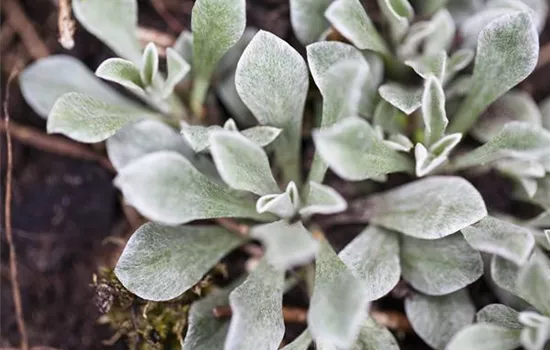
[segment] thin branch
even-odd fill
[[[10,132],[13,137],[22,143],[44,151],[70,157],[78,159],[97,161],[99,163],[107,170],[111,172],[116,172],[110,161],[105,157],[91,150],[87,147],[81,144],[56,136],[48,135],[36,129],[21,125],[12,121],[10,127]],[[0,132],[6,133],[6,126],[0,126]]]
[[[228,230],[241,236],[246,236],[249,234],[250,228],[249,226],[244,224],[240,224],[236,221],[232,219],[224,218],[220,218],[215,220],[218,224]]]
[[[282,308],[283,318],[285,322],[290,323],[297,323],[302,324],[306,323],[307,319],[307,309],[292,307],[283,306]],[[231,306],[227,305],[225,306],[221,306],[215,307],[212,311],[214,317],[219,318],[227,318],[232,316],[232,311]]]
[[[69,0],[58,0],[58,5],[59,9],[58,16],[58,25],[59,37],[58,41],[65,49],[69,50],[73,49],[75,44],[74,39],[74,35],[76,28],[76,24],[71,15],[71,6]]]
[[[29,54],[35,59],[46,57],[50,55],[50,51],[36,31],[33,25],[27,17],[20,5],[18,0],[2,0],[0,4],[7,21],[10,25],[20,36]]]
[[[410,323],[405,314],[401,312],[393,311],[381,311],[371,310],[370,315],[376,322],[392,330],[406,333],[410,333],[412,330]]]
[[[537,64],[537,68],[540,68],[550,63],[550,43],[548,43],[543,46],[540,49],[539,55],[539,59]]]
[[[15,245],[13,239],[13,235],[11,217],[12,187],[13,165],[13,161],[12,142],[10,132],[10,118],[8,109],[8,105],[10,96],[10,89],[12,81],[18,74],[20,70],[13,70],[8,79],[5,98],[3,105],[4,113],[4,118],[6,133],[7,163],[7,168],[5,190],[4,213],[5,229],[9,250],[9,254],[10,276],[12,288],[12,292],[18,328],[20,335],[20,345],[22,350],[27,350],[29,349],[27,332],[23,314],[23,310],[21,298],[20,287],[18,278],[17,257]]]

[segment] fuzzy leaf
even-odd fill
[[[336,254],[328,242],[323,240],[317,254],[315,278],[315,284],[308,314],[308,323],[309,329],[315,341],[330,346],[346,348],[351,347],[360,331],[361,326],[367,317],[368,302],[364,283],[354,276]]]
[[[127,289],[143,299],[156,301],[173,299],[182,294],[196,283],[225,255],[242,243],[242,239],[230,232],[218,227],[210,226],[186,226],[172,227],[151,223],[147,223],[139,228],[132,236],[128,242],[117,263],[115,270],[116,276]]]
[[[550,315],[550,261],[541,250],[536,250],[526,265],[522,266],[519,271],[516,284],[516,288],[522,297],[536,308],[537,310],[546,315]]]
[[[522,121],[537,126],[541,126],[542,116],[536,103],[530,95],[524,92],[518,91],[510,91],[497,100],[483,113],[478,121],[473,128],[471,133],[477,139],[483,142],[488,142],[499,134],[507,123],[514,121]]]
[[[535,68],[538,58],[539,47],[538,42],[538,34],[528,13],[518,13],[499,17],[484,28],[479,36],[472,85],[467,96],[453,120],[449,128],[449,132],[464,132],[470,129],[482,112],[493,102],[504,93],[527,77]]]
[[[268,263],[278,269],[283,270],[311,261],[314,257],[318,248],[318,242],[312,238],[311,234],[307,230],[300,221],[293,223],[289,223],[285,220],[280,220],[272,223],[256,226],[252,228],[250,233],[252,237],[261,241],[266,247],[266,252],[265,257]],[[292,242],[291,246],[287,242]]]
[[[162,90],[162,97],[167,98],[173,91],[176,85],[182,80],[183,80],[190,70],[190,66],[175,50],[171,48],[166,48],[167,62],[167,69],[168,73],[167,78]]]
[[[491,264],[490,269],[491,273],[491,277],[497,286],[511,293],[523,298],[521,294],[516,288],[516,282],[518,274],[518,266],[512,262],[498,256],[494,255],[491,260]]]
[[[432,75],[426,80],[422,100],[422,112],[425,128],[425,135],[424,140],[425,144],[430,145],[441,139],[445,134],[445,130],[447,126],[448,122],[445,109],[445,95],[440,81]]]
[[[311,181],[309,183],[308,192],[303,205],[299,212],[303,216],[309,216],[315,214],[334,214],[346,210],[347,206],[346,200],[335,190],[331,187]]]
[[[283,337],[285,329],[282,312],[282,301],[284,282],[284,270],[276,270],[263,260],[243,283],[230,294],[230,303],[233,313],[224,348],[226,350],[242,350],[277,349]]]
[[[280,194],[275,194],[265,195],[259,198],[256,203],[256,209],[258,213],[272,213],[282,218],[292,218],[297,212],[301,205],[299,193],[296,185],[294,182],[290,182],[287,187],[284,193]]]
[[[308,350],[309,346],[312,342],[312,338],[310,333],[308,329],[304,330],[294,341],[282,348],[282,350]]]
[[[246,21],[245,0],[235,0],[231,1],[219,0],[197,0],[193,6],[191,24],[193,35],[193,71],[195,78],[208,86],[210,78],[216,67],[219,61],[227,52],[241,37],[245,29]]]
[[[539,126],[532,125],[524,122],[511,122],[506,124],[498,134],[487,143],[464,155],[457,157],[454,164],[458,168],[466,168],[480,165],[507,157],[514,157],[526,160],[539,158],[550,153],[550,131],[544,129]]]
[[[241,134],[259,146],[264,147],[272,143],[280,134],[282,130],[278,128],[267,126],[254,126],[256,127],[249,128],[241,131]]]
[[[99,0],[73,0],[72,5],[73,13],[80,23],[89,32],[98,38],[119,56],[132,61],[137,64],[141,59],[141,49],[140,44],[136,35],[137,29],[138,12],[136,0],[113,0],[109,1]]]
[[[399,350],[398,342],[393,335],[387,328],[376,323],[372,318],[368,317],[360,331],[359,336],[355,344],[350,350]]]
[[[143,120],[143,121],[127,126],[122,129],[106,141],[107,154],[114,167],[119,171],[127,165],[145,155],[159,151],[175,151],[183,155],[192,162],[200,163],[199,159],[194,157],[194,153],[177,132],[162,122],[154,120]]]
[[[431,17],[430,23],[432,30],[425,40],[423,52],[428,55],[435,54],[443,50],[448,52],[451,47],[455,36],[456,26],[454,21],[447,9],[441,9]],[[421,2],[429,2],[424,0]]]
[[[385,17],[389,25],[392,38],[395,43],[402,39],[408,28],[410,20],[414,17],[414,10],[408,0],[378,0],[378,4],[382,13]]]
[[[145,216],[153,220],[167,224],[176,225],[200,219],[227,217],[241,217],[263,219],[255,210],[253,203],[236,196],[235,192],[214,182],[199,172],[182,156],[172,151],[162,151],[145,156],[125,167],[115,179],[115,184],[122,192],[128,203],[133,206]]]
[[[491,217],[486,217],[477,223],[469,227],[462,229],[462,233],[469,244],[477,250],[498,255],[515,263],[521,265],[526,262],[530,255],[535,244],[535,240],[528,230],[508,222]]]
[[[301,139],[302,118],[309,82],[308,69],[302,57],[288,44],[271,33],[260,31],[252,40],[241,57],[237,66],[235,81],[238,93],[243,101],[261,124],[282,128],[283,130],[277,141],[276,158],[284,173],[285,179],[299,181],[299,151]],[[282,61],[280,57],[286,57]]]
[[[215,307],[221,306],[225,306],[229,304],[229,294],[234,288],[233,284],[221,290],[216,290],[205,297],[193,303],[189,311],[189,324],[181,350],[222,349],[224,344],[229,325],[228,319],[222,319],[215,317],[212,311]]]
[[[422,90],[405,87],[397,83],[389,83],[383,85],[379,88],[379,92],[382,98],[400,110],[405,114],[410,115],[422,105]]]
[[[544,316],[532,311],[524,311],[519,314],[519,321],[525,326],[520,335],[520,340],[524,348],[528,350],[543,350],[547,341],[550,340],[550,318]]]
[[[408,158],[387,146],[377,136],[373,128],[364,120],[357,117],[349,117],[329,128],[313,131],[313,137],[317,150],[324,162],[326,162],[337,175],[348,180],[361,180],[395,172],[412,170],[412,164]]]
[[[159,57],[157,48],[154,43],[149,43],[146,47],[143,53],[141,65],[140,70],[140,74],[141,80],[145,86],[151,86],[156,79],[157,79],[159,66]]]
[[[361,50],[371,50],[383,54],[388,54],[389,52],[386,44],[376,29],[359,0],[335,0],[328,8],[325,14],[326,18],[330,21],[333,27],[354,45]]]
[[[518,317],[519,313],[515,310],[505,305],[501,304],[491,304],[484,307],[484,308],[477,312],[476,316],[477,322],[489,323],[501,326],[512,329],[522,329],[523,325],[518,321]]]
[[[467,326],[456,334],[446,348],[446,350],[462,350],[466,349],[471,350],[513,350],[520,346],[520,330],[511,329],[497,325],[482,323]]]
[[[403,278],[416,289],[428,295],[442,295],[454,292],[476,281],[483,274],[483,263],[480,254],[468,245],[460,233],[449,236],[441,239],[433,240],[418,239],[407,236],[402,236],[401,247],[401,265]]]
[[[474,58],[475,55],[473,50],[469,49],[460,49],[455,52],[451,57],[447,59],[445,74],[443,81],[448,82],[460,71],[468,66]]]
[[[373,122],[374,125],[379,126],[385,131],[389,133],[404,133],[406,130],[407,119],[407,115],[382,98],[377,105],[374,113]]]
[[[140,96],[145,94],[144,90],[145,86],[142,82],[139,67],[131,61],[119,58],[110,58],[101,63],[95,73],[97,77],[119,84],[124,87]]]
[[[65,55],[53,55],[39,60],[31,64],[20,74],[19,79],[21,91],[25,99],[35,112],[45,119],[48,116],[57,99],[69,92],[78,92],[98,99],[106,103],[120,105],[128,105],[135,106],[135,104],[121,95],[115,90],[95,77],[91,71],[83,64],[75,58]],[[63,74],[58,73],[63,70]]]
[[[416,73],[424,79],[428,79],[432,75],[436,77],[440,82],[445,75],[447,56],[446,51],[441,51],[430,55],[419,56],[413,59],[405,61],[406,65],[411,67]]]
[[[127,125],[147,118],[151,118],[155,119],[160,117],[158,114],[143,107],[123,104],[117,105],[108,103],[90,96],[78,93],[67,93],[57,100],[51,111],[48,119],[47,128],[48,133],[61,133],[77,141],[89,143],[98,142],[102,141],[115,134],[118,130]]]
[[[333,0],[290,0],[290,18],[293,29],[296,36],[303,45],[308,45],[318,40],[325,31],[329,28],[330,24],[324,15],[325,12]]]
[[[373,212],[371,218],[371,222],[403,233],[412,237],[428,239],[436,239],[444,237],[464,228],[484,218],[487,213],[482,197],[472,185],[462,178],[447,176],[435,176],[420,180],[397,188],[372,198],[372,204]]]
[[[389,293],[396,285],[400,279],[401,271],[399,255],[399,239],[397,233],[375,226],[369,226],[345,247],[339,254],[341,259],[356,276],[362,279],[366,282],[367,300],[373,300],[378,299]]]
[[[278,193],[280,190],[272,174],[267,155],[262,148],[238,133],[229,131],[217,131],[210,135],[210,149],[215,164],[222,179],[232,188],[251,192],[260,196],[268,194]]]
[[[455,334],[463,328],[473,322],[475,314],[475,307],[470,298],[466,289],[462,289],[450,294],[439,296],[429,296],[421,294],[415,294],[411,297],[405,300],[405,308],[407,316],[414,330],[427,344],[436,349],[443,349]]]

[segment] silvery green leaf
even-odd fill
[[[229,325],[229,320],[220,318],[215,316],[212,311],[216,307],[221,306],[225,306],[229,304],[229,293],[234,289],[235,285],[233,284],[223,289],[214,291],[205,297],[193,303],[189,311],[188,323],[189,322],[184,341],[182,346],[182,350],[221,349],[222,349],[224,344]]]
[[[528,123],[537,126],[541,126],[542,120],[541,112],[536,103],[530,95],[524,92],[518,91],[509,91],[497,100],[482,114],[480,118],[471,130],[472,135],[477,139],[483,142],[487,142],[498,135],[506,124],[513,121],[519,121]]]
[[[521,332],[520,339],[523,346],[526,350],[543,350],[547,341],[550,340],[550,318],[541,315],[535,312],[529,311],[524,311],[519,314],[519,321],[526,326]]]
[[[167,98],[173,91],[175,87],[179,82],[183,80],[190,70],[190,66],[175,50],[171,48],[166,48],[167,62],[167,78],[163,86],[162,91],[162,97]]]
[[[528,230],[508,222],[492,217],[488,216],[477,223],[461,230],[469,244],[477,250],[498,255],[513,262],[518,265],[521,265],[527,261],[534,247],[535,243],[534,238]]]
[[[389,25],[391,35],[393,42],[399,42],[407,31],[410,22],[414,16],[414,10],[408,0],[378,0],[377,2],[381,11]]]
[[[538,126],[523,122],[508,122],[499,133],[488,142],[470,152],[456,158],[454,165],[459,168],[466,168],[480,165],[507,157],[514,157],[526,160],[532,159],[536,159],[550,153],[550,131],[544,129]]]
[[[179,154],[171,151],[163,151],[147,155],[133,162],[121,170],[115,180],[115,184],[122,192],[127,202],[134,207],[141,213],[152,220],[172,225],[177,225],[195,220],[225,217],[234,217],[253,218],[262,220],[262,216],[257,213],[252,202],[236,196],[235,192],[214,182],[194,168],[189,161]]]
[[[446,52],[450,49],[454,39],[456,30],[456,26],[454,21],[447,9],[441,9],[431,17],[430,23],[432,30],[425,40],[423,52],[428,55],[435,54],[443,50]]]
[[[381,298],[390,292],[397,284],[400,278],[401,272],[399,253],[399,238],[396,233],[376,226],[369,226],[363,231],[342,250],[339,255],[342,260],[355,275],[363,280],[366,284],[366,296],[368,300],[373,300]]]
[[[290,182],[284,192],[280,194],[275,194],[265,195],[259,198],[256,203],[256,209],[258,213],[272,213],[282,218],[290,218],[295,215],[300,207],[300,199],[298,190],[294,182]]]
[[[191,100],[195,111],[202,105],[207,93],[211,77],[219,61],[226,53],[241,37],[245,29],[246,21],[245,0],[236,0],[232,1],[218,0],[199,0],[194,3],[192,12],[191,25],[193,33],[193,72],[195,80]]]
[[[445,95],[440,80],[433,76],[426,79],[422,100],[422,112],[425,128],[424,144],[430,145],[441,139],[444,135],[448,122],[445,109]]]
[[[471,17],[475,13],[481,10],[485,4],[485,0],[447,0],[447,8],[457,23],[461,24],[466,18]]]
[[[282,348],[282,350],[308,350],[309,347],[312,341],[312,338],[310,333],[308,329],[304,330],[294,341]]]
[[[476,317],[477,322],[489,323],[501,326],[512,329],[522,329],[523,325],[518,321],[518,317],[519,313],[515,310],[505,305],[501,304],[491,304],[484,307],[484,308],[477,312]]]
[[[116,169],[120,170],[127,165],[145,155],[159,151],[168,150],[179,152],[192,162],[201,161],[194,157],[194,153],[177,132],[176,130],[159,121],[153,120],[144,120],[140,122],[126,126],[113,136],[106,140],[106,145],[107,153],[111,162]]]
[[[411,25],[407,34],[400,45],[396,49],[398,58],[405,59],[421,54],[422,45],[426,38],[432,34],[434,28],[431,22],[427,21],[421,21]]]
[[[243,242],[242,238],[220,227],[209,226],[186,226],[172,227],[151,223],[147,223],[139,228],[131,237],[118,260],[115,270],[116,276],[127,289],[143,299],[156,301],[173,299],[182,294],[196,283],[224,256]]]
[[[101,63],[95,73],[98,77],[108,81],[114,82],[121,85],[139,96],[144,96],[145,92],[144,90],[146,86],[142,83],[139,67],[131,61],[119,58],[110,58]]]
[[[348,348],[352,346],[358,335],[361,327],[367,317],[368,303],[366,288],[366,284],[353,275],[334,251],[327,241],[322,240],[316,259],[315,283],[308,313],[308,327],[315,341],[330,346]]]
[[[484,323],[479,323],[477,324],[471,325],[463,329],[455,335],[446,348],[446,350],[462,350],[466,349],[471,350],[513,350],[520,346],[520,330],[507,328],[502,326]]]
[[[232,117],[239,121],[239,124],[245,126],[251,126],[257,124],[257,121],[241,99],[236,89],[235,82],[235,72],[232,72],[230,75],[220,81],[216,86],[216,90],[219,97],[224,106],[225,106]]]
[[[314,214],[334,214],[346,210],[347,206],[346,200],[335,190],[331,187],[317,183],[317,182],[309,181],[308,192],[305,198],[305,202],[299,211],[300,215],[307,217]]]
[[[127,104],[112,104],[87,95],[72,92],[64,95],[56,101],[48,117],[47,128],[48,133],[61,133],[77,141],[89,143],[98,142],[102,141],[115,134],[118,130],[127,125],[148,118],[157,119],[161,116],[143,106]]]
[[[357,117],[348,117],[329,128],[313,131],[313,138],[318,152],[321,157],[338,176],[350,180],[361,180],[399,171],[410,171],[412,167],[411,161],[405,156],[387,146],[377,136],[373,128],[364,120]]]
[[[544,178],[538,179],[537,184],[537,191],[534,196],[530,200],[531,202],[536,204],[540,206],[546,210],[550,210],[550,174],[547,174]]]
[[[210,135],[215,131],[224,130],[219,125],[213,125],[208,127],[193,125],[186,126],[182,126],[181,133],[185,139],[196,153],[206,150],[210,146],[209,139]]]
[[[221,59],[218,64],[215,74],[221,77],[226,76],[230,74],[234,74],[235,69],[242,54],[250,42],[257,33],[258,29],[250,27],[251,28],[246,28],[241,37],[227,52]]]
[[[75,16],[84,28],[103,42],[119,56],[132,61],[137,64],[141,59],[141,49],[139,41],[136,35],[137,29],[138,12],[136,0],[114,0],[110,1],[98,0],[72,0],[72,9]]]
[[[146,47],[143,53],[141,65],[139,73],[140,73],[141,80],[144,86],[151,86],[156,79],[158,75],[159,61],[158,51],[155,44],[151,42]]]
[[[448,84],[445,89],[445,93],[447,100],[452,100],[452,99],[456,100],[460,97],[465,96],[468,92],[472,84],[472,80],[471,76],[467,75],[462,75],[464,76],[460,76],[453,81]],[[458,101],[454,102],[457,103]]]
[[[389,133],[405,133],[407,124],[407,115],[402,112],[402,111],[395,107],[384,99],[380,99],[375,110],[373,120],[373,124],[382,127],[383,130]]]
[[[444,349],[447,344],[456,333],[466,326],[473,322],[475,314],[475,307],[468,294],[467,289],[462,289],[453,293],[440,296],[430,296],[417,293],[413,295],[405,300],[405,308],[406,314],[416,334],[434,349]]]
[[[19,82],[22,94],[27,102],[37,114],[44,118],[48,117],[51,110],[56,101],[65,94],[71,92],[77,92],[91,96],[110,104],[119,104],[134,105],[134,103],[121,95],[115,90],[95,77],[93,73],[83,64],[75,58],[65,55],[54,55],[38,60],[27,67],[19,76]],[[61,70],[64,74],[58,74]]]
[[[290,223],[285,220],[280,220],[275,222],[267,224],[255,226],[251,228],[250,234],[252,238],[260,240],[266,247],[265,258],[269,264],[280,270],[284,270],[312,261],[318,249],[318,243],[311,235],[303,225],[301,221]],[[292,244],[287,243],[292,242]]]
[[[536,193],[538,188],[538,184],[536,180],[531,178],[521,177],[520,177],[516,179],[516,180],[529,198],[533,198]]]
[[[500,96],[527,77],[535,68],[538,58],[539,45],[537,32],[528,13],[518,13],[502,16],[495,20],[485,27],[479,36],[473,76],[473,84],[449,128],[449,132],[463,132],[469,130],[483,111]]]
[[[180,33],[172,47],[185,61],[192,65],[193,59],[193,36],[191,32],[187,30],[185,30]]]
[[[241,134],[259,146],[264,147],[272,143],[279,136],[283,129],[267,126],[256,126],[241,131]]]
[[[465,68],[471,63],[475,56],[474,50],[468,49],[461,49],[454,52],[452,56],[447,59],[445,74],[443,81],[446,82],[450,81],[458,72]]]
[[[435,176],[419,180],[414,182],[372,197],[372,211],[371,222],[416,238],[433,239],[443,238],[480,220],[486,216],[487,212],[483,199],[477,190],[467,181],[460,177],[448,176]]]
[[[399,151],[405,152],[409,152],[412,148],[414,145],[410,140],[409,138],[401,134],[392,134],[394,135],[390,135],[388,139],[383,141],[385,144],[389,146],[393,149]]]
[[[491,260],[491,264],[490,268],[492,280],[494,281],[496,285],[504,290],[522,298],[525,297],[516,289],[516,282],[518,275],[518,266],[512,262],[496,255],[494,255]]]
[[[370,317],[368,317],[363,324],[360,331],[357,339],[353,345],[346,349],[353,350],[399,350],[399,345],[393,334],[385,327],[378,324],[375,320]],[[340,350],[341,348],[317,343],[316,345],[318,350]]]
[[[358,114],[359,104],[362,97],[362,89],[368,79],[369,71],[369,66],[367,61],[361,53],[353,46],[338,42],[322,42],[313,44],[307,46],[307,55],[308,61],[313,78],[323,97],[323,112],[321,124],[322,127],[330,126],[343,118]]]
[[[546,129],[550,130],[550,96],[542,101],[541,102],[539,106],[540,106],[540,110],[542,118],[542,124]]]
[[[424,79],[429,79],[430,76],[434,76],[436,78],[441,82],[445,74],[447,57],[446,51],[441,51],[428,55],[427,54],[405,61],[406,65],[411,67],[416,73]]]
[[[550,315],[550,293],[547,292],[550,291],[550,261],[541,250],[535,250],[529,261],[525,265],[520,268],[517,279],[516,288],[522,297],[537,309],[537,310],[546,315]]]
[[[283,130],[276,143],[276,159],[282,169],[285,180],[300,181],[299,167],[302,118],[309,82],[309,76],[307,66],[299,53],[283,40],[268,32],[260,31],[252,40],[241,57],[237,66],[235,81],[237,90],[241,98],[261,124],[282,128]],[[282,61],[280,57],[286,57]]]
[[[481,255],[470,246],[459,232],[444,238],[432,240],[419,239],[407,236],[402,236],[401,245],[401,266],[403,279],[410,283],[415,289],[429,295],[442,295],[451,293],[463,288],[477,280],[483,273],[483,264]]]
[[[326,18],[329,20],[333,27],[354,45],[361,50],[371,50],[383,54],[388,54],[389,51],[385,42],[376,29],[359,0],[336,0],[330,5],[325,13]]]
[[[252,192],[260,196],[268,194],[278,193],[280,190],[272,174],[267,155],[262,148],[242,135],[236,132],[226,131],[216,131],[210,135],[209,140],[212,157],[220,175],[224,182],[234,189]]]
[[[458,145],[462,138],[462,134],[458,133],[450,134],[443,137],[436,142],[430,146],[429,150],[431,154],[438,156],[448,156],[453,149]]]
[[[224,348],[226,350],[238,350],[277,349],[282,341],[285,329],[282,311],[282,302],[284,282],[284,270],[277,270],[264,261],[261,261],[254,271],[248,276],[246,280],[231,293],[229,298],[232,311],[232,316]]]
[[[379,92],[382,98],[409,116],[411,114],[421,106],[422,102],[422,89],[412,88],[406,87],[401,85],[397,83],[388,83],[383,85],[379,88]]]
[[[423,144],[417,143],[414,150],[415,158],[416,162],[415,171],[417,177],[422,177],[427,175],[447,161],[448,157],[443,155],[435,156],[430,154]]]
[[[293,30],[296,36],[303,45],[308,45],[318,40],[325,31],[329,28],[330,24],[324,15],[325,12],[333,0],[290,0],[290,18]]]

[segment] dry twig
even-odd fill
[[[292,307],[288,307],[284,306],[282,307],[283,317],[284,321],[288,323],[297,323],[304,324],[307,319],[307,310],[302,308]],[[230,305],[222,306],[215,307],[212,311],[213,315],[217,318],[227,318],[232,316],[232,311]]]
[[[76,28],[76,24],[71,15],[71,6],[69,0],[58,0],[58,5],[59,9],[58,16],[58,24],[59,36],[58,41],[65,49],[69,50],[73,49],[75,44],[74,39],[74,35]]]
[[[540,68],[550,63],[550,43],[548,43],[543,46],[540,49],[539,55],[539,59],[537,64],[537,68]]]
[[[20,344],[22,350],[27,350],[29,349],[27,332],[23,314],[23,310],[18,276],[17,257],[13,236],[11,217],[12,186],[13,166],[13,158],[12,145],[10,131],[10,120],[8,106],[10,95],[10,87],[13,80],[20,71],[15,69],[10,75],[7,82],[5,99],[3,105],[6,134],[7,166],[5,190],[4,211],[5,229],[9,250],[9,255],[10,277],[16,317],[18,328],[20,335]]]
[[[48,135],[38,130],[12,122],[11,121],[10,132],[12,136],[22,143],[44,151],[70,157],[78,159],[97,161],[106,169],[112,172],[116,172],[110,161],[105,157],[91,150],[87,147],[81,144],[56,136]],[[0,126],[0,131],[3,133],[7,133],[6,126]]]
[[[10,25],[19,35],[30,55],[35,59],[37,59],[49,56],[50,52],[48,48],[40,37],[20,6],[18,0],[2,0],[0,4],[6,18],[6,20]]]
[[[392,330],[407,333],[411,332],[412,328],[405,314],[395,311],[379,311],[371,310],[370,315],[376,322]]]
[[[230,231],[242,236],[246,236],[249,234],[250,228],[249,226],[244,224],[240,224],[234,220],[232,219],[225,218],[221,218],[215,220],[219,225]]]

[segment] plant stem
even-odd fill
[[[190,98],[190,102],[191,110],[195,118],[199,120],[199,121],[203,119],[205,115],[204,110],[204,102],[206,98],[210,84],[209,79],[205,79],[204,77],[197,76],[194,80]]]

